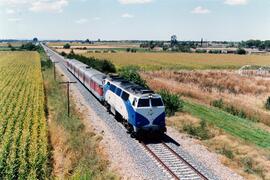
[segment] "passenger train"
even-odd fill
[[[157,132],[162,134],[166,131],[165,118],[165,109],[164,104],[160,95],[156,94],[152,91],[143,87],[128,81],[118,76],[107,75],[94,69],[79,61],[72,59],[67,59],[66,62],[66,67],[98,100],[106,106],[109,112],[116,116],[116,119],[121,120],[128,130],[133,136],[147,132]]]

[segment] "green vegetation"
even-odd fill
[[[245,55],[247,53],[245,49],[241,48],[238,48],[236,52],[236,54],[243,55]]]
[[[193,124],[186,124],[183,126],[183,130],[189,134],[198,138],[202,140],[210,139],[211,135],[208,129],[207,130],[207,125],[205,120],[201,120],[200,122],[200,126],[197,127],[192,125]]]
[[[262,50],[267,49],[269,49],[270,47],[270,40],[263,41],[259,40],[249,40],[247,41],[243,41],[240,43],[240,47],[253,48],[257,48]]]
[[[40,58],[38,53],[34,52],[1,52],[0,55],[0,98],[0,169],[0,179],[48,179],[51,173],[50,162],[50,154],[48,138],[48,128],[45,113],[44,90],[43,81],[41,73]]]
[[[29,43],[23,44],[21,45],[20,49],[23,50],[32,51],[36,51],[40,49],[40,46],[37,46],[30,42]]]
[[[133,48],[128,48],[127,47],[126,52],[136,53],[137,51],[137,49]]]
[[[67,54],[63,51],[59,54],[62,56],[67,56]]]
[[[237,117],[218,109],[209,107],[189,101],[185,101],[184,104],[184,110],[192,115],[201,119],[205,119],[207,122],[212,124],[222,129],[226,132],[247,142],[255,144],[260,147],[265,148],[270,148],[270,133],[257,127],[255,123],[243,118]]]
[[[252,158],[248,157],[243,158],[241,160],[241,164],[243,165],[244,169],[244,171],[250,174],[256,174],[260,175],[264,180],[264,177],[262,168],[257,168],[256,169],[255,164]]]
[[[211,54],[221,54],[223,52],[220,50],[209,50],[208,53]]]
[[[178,52],[191,52],[191,48],[195,48],[196,47],[196,43],[191,41],[183,41],[179,42],[178,43],[177,38],[174,34],[171,38],[172,38],[170,44],[166,43],[163,41],[147,41],[141,42],[140,47],[143,48],[150,50],[153,50],[154,48],[158,48],[163,50],[166,51],[170,49],[171,51]]]
[[[66,49],[70,49],[71,45],[69,43],[65,43],[67,44],[63,45],[63,48]]]
[[[227,147],[223,146],[222,148],[217,151],[219,153],[224,155],[228,158],[230,159],[234,159],[234,154],[232,150],[231,150]]]
[[[68,174],[65,174],[66,178],[77,179],[117,179],[115,175],[108,170],[108,162],[102,158],[98,151],[98,145],[102,137],[98,136],[92,132],[86,129],[86,128],[80,117],[80,114],[77,113],[73,103],[71,101],[71,110],[72,114],[69,118],[67,112],[67,108],[66,88],[62,85],[55,81],[53,77],[53,68],[48,64],[51,64],[43,51],[41,54],[42,60],[45,61],[41,64],[45,64],[43,71],[43,75],[45,83],[46,94],[51,121],[50,129],[56,129],[55,131],[57,132],[57,128],[64,129],[65,133],[60,135],[67,139],[63,145],[62,149],[68,149],[68,152],[64,153],[70,153],[72,158],[71,167],[67,167]],[[51,136],[55,136],[52,133]],[[67,157],[67,154],[63,155]]]
[[[270,110],[270,97],[268,97],[267,101],[266,99],[265,108],[268,110]]]
[[[116,72],[116,68],[115,68],[114,64],[113,64],[109,61],[105,59],[97,59],[93,57],[86,57],[81,55],[73,54],[75,53],[70,53],[67,57],[71,59],[75,59],[81,61],[81,62],[86,64],[91,67],[105,73],[114,73]]]
[[[239,116],[238,117],[246,119],[247,118],[253,121],[256,121],[255,118],[249,117],[248,118],[246,114],[243,110],[239,110],[232,105],[225,105],[222,98],[221,99],[215,100],[211,102],[211,105],[227,112],[235,116]]]
[[[119,75],[129,81],[131,81],[135,83],[144,87],[147,87],[146,82],[146,81],[141,78],[139,72],[140,68],[137,66],[128,66],[121,68],[119,71]]]
[[[199,53],[207,53],[207,50],[203,49],[196,49],[196,51],[194,52]]]
[[[176,113],[174,112],[182,111],[183,107],[183,101],[181,100],[179,95],[177,94],[170,93],[168,90],[161,90],[157,93],[160,94],[162,97],[163,101],[165,105],[165,109],[167,117],[168,116],[172,116]]]

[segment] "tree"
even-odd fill
[[[154,41],[150,41],[149,47],[151,48],[149,49],[154,49],[156,45]]]
[[[168,45],[164,45],[162,46],[163,50],[163,51],[167,51],[169,48],[169,46]]]
[[[268,49],[270,48],[270,40],[267,40],[263,43],[265,44],[265,48]]]
[[[131,81],[135,83],[144,87],[147,87],[146,81],[145,80],[141,78],[140,73],[139,75],[140,68],[137,66],[129,65],[131,66],[126,66],[121,68],[119,71],[119,75],[129,81]]]
[[[179,95],[178,94],[174,94],[168,91],[163,89],[164,90],[161,90],[157,93],[160,94],[162,97],[163,101],[165,105],[165,109],[167,117],[168,116],[172,116],[178,111],[182,111],[183,109],[183,102]]]
[[[61,53],[62,56],[67,56],[67,55],[63,50]]]
[[[131,51],[132,53],[136,53],[137,51],[137,50],[132,48]]]
[[[21,49],[23,50],[34,51],[38,50],[38,46],[35,46],[33,43],[29,42],[30,43],[22,44]]]
[[[247,47],[250,48],[256,47],[257,49],[261,44],[262,42],[259,40],[249,40],[245,42]]]
[[[85,42],[86,43],[90,44],[92,42],[88,39],[86,39]]]
[[[242,48],[238,48],[236,52],[236,54],[243,55],[247,54],[246,53],[246,50]]]
[[[69,43],[67,43],[62,47],[65,49],[70,49],[70,47],[71,47]]]

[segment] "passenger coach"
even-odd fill
[[[103,102],[104,101],[103,90],[103,80],[105,79],[106,75],[96,70],[91,68],[85,64],[73,59],[74,60],[68,60],[66,63],[66,65],[69,71],[83,83],[86,88],[90,90],[95,96],[97,98],[101,101]]]

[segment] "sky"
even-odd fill
[[[270,39],[270,0],[0,0],[0,39],[30,39],[36,37],[42,40],[49,39],[55,40],[62,39],[80,39],[84,40],[88,38],[92,40],[100,39],[103,40],[169,40],[171,35],[175,34],[179,40],[199,40],[202,38],[209,41],[214,40],[238,41],[252,39],[259,39],[263,40]]]

